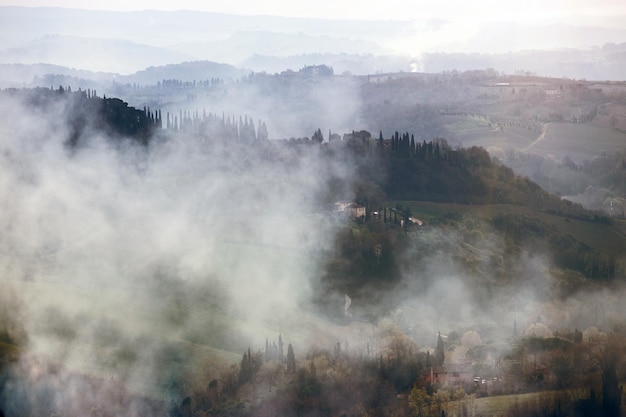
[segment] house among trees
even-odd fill
[[[351,217],[355,218],[364,217],[366,216],[366,207],[353,202],[335,202],[335,212],[343,212],[348,213]]]
[[[450,365],[432,366],[425,369],[424,370],[422,375],[426,384],[435,384],[439,386],[458,386],[472,383],[473,379],[473,374],[470,367],[468,365],[460,364],[448,364]]]
[[[433,365],[424,369],[422,375],[423,379],[426,384],[435,384],[441,386],[458,386],[473,382],[473,376],[470,366],[463,364],[445,364],[445,352],[444,345],[441,333],[438,333],[437,344],[435,352]]]

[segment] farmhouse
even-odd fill
[[[451,386],[467,384],[473,382],[473,375],[469,366],[462,364],[449,364],[447,365],[431,367],[424,370],[422,375],[426,383],[437,384],[443,386]]]
[[[421,226],[423,225],[423,221],[419,219],[413,217],[409,217],[409,221],[413,223],[419,225],[417,226]]]
[[[335,205],[335,211],[343,212],[347,213],[352,217],[357,218],[366,216],[366,208],[353,202],[336,202]]]

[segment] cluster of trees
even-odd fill
[[[286,70],[279,74],[270,75],[265,72],[256,73],[252,72],[246,77],[240,78],[244,82],[255,82],[259,80],[266,80],[269,78],[274,78],[279,80],[284,77],[303,76],[308,78],[313,77],[331,77],[334,75],[334,71],[332,67],[327,65],[322,64],[320,65],[305,65],[296,72],[292,70]]]
[[[157,82],[157,88],[170,89],[187,89],[204,88],[215,87],[220,86],[224,84],[224,80],[219,77],[211,77],[213,78],[202,80],[184,81],[177,79],[164,79],[161,81]]]
[[[97,131],[106,132],[110,137],[135,140],[143,144],[149,143],[155,133],[163,128],[169,130],[217,140],[237,140],[245,142],[268,139],[268,130],[265,121],[259,120],[256,127],[252,118],[247,116],[241,117],[228,116],[196,111],[195,112],[179,110],[179,115],[166,113],[164,120],[160,110],[152,110],[146,107],[140,110],[117,98],[99,97],[96,91],[91,89],[72,92],[71,87],[58,86],[60,88],[4,89],[2,94],[23,98],[28,105],[43,109],[65,102],[68,109],[68,125],[71,127],[67,143],[71,146],[76,146],[87,132]]]
[[[527,176],[549,192],[568,196],[573,199],[584,203],[587,208],[600,209],[612,216],[622,217],[626,215],[623,201],[626,197],[626,151],[610,153],[602,153],[593,158],[577,163],[566,157],[558,162],[547,156],[525,154],[520,152],[508,152],[503,160],[504,163]]]
[[[173,408],[171,414],[181,416],[202,412],[217,416],[264,416],[339,415],[348,413],[357,416],[374,414],[387,415],[391,412],[397,415],[409,415],[408,403],[397,399],[396,392],[406,392],[420,376],[421,370],[426,366],[427,354],[420,352],[414,344],[405,338],[398,336],[390,345],[384,355],[376,357],[368,352],[351,352],[339,343],[331,349],[313,349],[302,360],[296,360],[292,346],[288,345],[286,357],[283,361],[273,357],[268,357],[261,352],[254,354],[245,353],[240,366],[234,366],[206,386],[198,389]]]
[[[564,389],[561,394],[539,395],[524,403],[512,401],[507,416],[553,416],[586,415],[619,416],[622,396],[618,377],[624,340],[614,334],[583,342],[579,339],[524,337],[514,339],[508,350],[501,352],[499,370],[505,381],[498,383],[498,390],[488,389],[484,383],[471,381],[448,384],[433,383],[429,380],[430,370],[444,366],[444,345],[439,334],[434,355],[423,351],[405,335],[393,331],[384,335],[386,342],[374,353],[369,346],[364,350],[351,350],[339,343],[331,349],[311,349],[304,359],[296,360],[290,344],[286,359],[269,357],[260,351],[256,354],[245,353],[240,366],[234,366],[204,387],[199,387],[171,411],[170,415],[183,416],[199,414],[217,416],[262,416],[343,415],[360,416],[383,415],[407,416],[476,415],[475,399],[492,393],[507,394]]]
[[[484,148],[476,147],[452,149],[445,139],[424,140],[420,143],[407,133],[400,135],[396,132],[390,139],[384,139],[381,131],[377,143],[378,154],[374,156],[369,144],[365,147],[368,157],[367,164],[377,164],[382,168],[377,171],[363,169],[364,180],[376,185],[389,200],[417,200],[479,204],[511,204],[531,207],[573,218],[603,222],[608,222],[608,218],[600,213],[584,209],[581,205],[550,194],[529,179],[516,176],[511,168],[494,161]],[[369,194],[365,190],[364,199]]]
[[[180,110],[178,115],[166,113],[166,120],[165,129],[172,131],[178,131],[200,137],[216,140],[237,140],[247,142],[268,139],[268,130],[264,121],[258,120],[258,127],[255,127],[253,119],[246,116],[239,118],[211,113],[204,111],[200,115],[199,111],[192,112]]]
[[[76,146],[87,133],[95,131],[104,132],[114,138],[127,138],[138,141],[143,144],[147,144],[155,131],[161,124],[161,116],[159,111],[154,112],[147,109],[139,110],[116,98],[98,97],[96,90],[89,89],[85,91],[79,89],[73,93],[70,87],[59,86],[59,88],[11,89],[3,90],[2,94],[6,94],[24,99],[28,105],[44,110],[64,102],[68,111],[64,113],[68,119],[67,123],[70,128],[67,142],[71,146]]]
[[[390,140],[390,150],[398,156],[406,158],[413,157],[423,159],[430,157],[447,159],[449,154],[456,154],[450,147],[445,139],[439,138],[426,142],[426,139],[421,143],[415,141],[414,135],[406,132],[400,136],[397,130]],[[384,149],[385,143],[382,132],[380,130],[379,139],[379,147]],[[444,151],[442,155],[442,150]]]

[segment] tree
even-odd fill
[[[444,363],[445,357],[444,350],[444,346],[442,338],[440,332],[438,334],[436,351],[435,356],[435,362],[437,366],[442,366]]]
[[[293,348],[291,344],[288,345],[287,358],[287,371],[291,373],[295,372],[296,367],[295,356]]]
[[[450,395],[449,391],[439,389],[433,396],[433,401],[436,405],[440,414],[443,416],[444,415],[444,410],[447,411],[447,405],[450,400]]]
[[[239,376],[239,380],[240,384],[244,384],[250,381],[252,373],[251,357],[245,351],[241,362]]]
[[[603,415],[608,417],[619,416],[622,392],[618,384],[619,381],[616,370],[619,365],[621,358],[621,354],[624,350],[625,346],[624,340],[614,333],[606,336],[597,338],[590,346],[590,358],[593,364],[599,368],[602,378],[602,401]]]
[[[428,394],[424,388],[419,388],[416,386],[414,386],[410,393],[408,398],[410,407],[415,410],[417,416],[422,417],[422,408],[427,405],[431,403],[431,398]]]
[[[409,206],[406,206],[405,210],[404,211],[404,216],[405,226],[409,224],[409,220],[412,214],[412,213]]]
[[[260,140],[267,140],[269,136],[268,135],[268,131],[265,122],[264,122],[260,120],[258,125],[257,132],[257,139]]]
[[[321,129],[317,129],[314,133],[312,137],[312,141],[320,144],[322,143],[324,139],[323,134],[321,131]]]

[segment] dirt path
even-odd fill
[[[545,137],[548,127],[551,123],[547,123],[543,125],[542,129],[542,133],[531,143],[526,147],[522,149],[523,152],[527,152],[533,147],[542,141]]]

